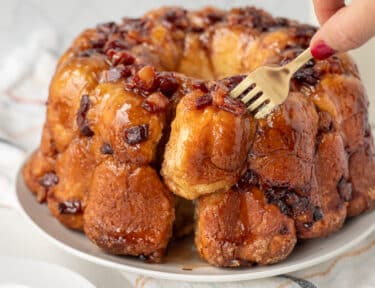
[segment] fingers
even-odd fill
[[[343,0],[313,0],[315,12],[316,15],[320,24],[322,25],[333,15],[340,9],[344,7],[345,7],[345,1]]]
[[[340,9],[326,21],[313,38],[310,45],[314,57],[318,59],[323,59],[333,55],[334,50],[342,52],[359,47],[372,37],[375,35],[375,0],[353,0],[352,4],[349,5]]]

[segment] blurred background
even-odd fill
[[[53,73],[58,56],[66,49],[71,41],[79,32],[88,27],[92,27],[101,22],[120,20],[123,16],[136,17],[141,15],[148,10],[165,5],[176,5],[188,8],[197,8],[209,5],[227,9],[236,6],[255,5],[263,8],[275,15],[293,18],[303,22],[316,24],[315,18],[312,7],[312,0],[191,0],[187,1],[147,0],[128,1],[124,0],[66,0],[62,1],[52,0],[0,0],[0,112],[2,116],[0,120],[0,134],[16,141],[24,148],[35,147],[39,140],[39,131],[44,119],[44,103],[48,93],[48,84]],[[375,70],[375,39],[364,47],[352,53],[356,59],[371,101],[370,117],[373,125],[375,116],[375,83],[372,76]]]

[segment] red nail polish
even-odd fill
[[[314,58],[319,60],[323,60],[333,55],[336,51],[330,47],[322,40],[318,41],[317,41],[311,49],[311,52]]]

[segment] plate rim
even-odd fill
[[[110,260],[101,258],[82,251],[68,245],[51,235],[36,223],[28,213],[23,206],[19,196],[20,182],[22,182],[29,191],[24,182],[22,174],[22,168],[22,164],[16,178],[16,187],[15,192],[20,212],[27,220],[34,227],[46,238],[56,246],[65,251],[75,256],[95,264],[115,269],[121,272],[128,272],[142,275],[159,279],[179,281],[198,282],[235,282],[247,280],[252,280],[266,278],[276,276],[301,270],[323,263],[345,252],[365,239],[375,231],[375,222],[366,230],[344,245],[330,252],[303,262],[294,264],[284,267],[275,268],[270,271],[264,271],[248,272],[252,270],[241,273],[220,275],[198,274],[189,274],[189,271],[183,270],[179,273],[173,272],[157,271],[139,267],[135,267],[124,263],[115,263]],[[363,213],[368,213],[375,213],[375,210]]]

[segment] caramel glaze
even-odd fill
[[[375,206],[375,151],[367,116],[367,99],[355,65],[347,54],[339,54],[324,61],[311,61],[293,76],[289,99],[264,120],[255,121],[241,102],[230,99],[227,94],[249,72],[262,65],[281,65],[291,60],[308,46],[317,28],[281,18],[274,18],[264,11],[249,7],[223,11],[208,7],[199,11],[189,11],[179,8],[161,8],[136,19],[125,18],[121,23],[106,23],[83,32],[60,59],[50,87],[46,121],[40,146],[26,164],[23,171],[25,180],[40,202],[47,201],[52,214],[68,227],[83,230],[92,241],[110,253],[140,256],[150,261],[159,262],[175,230],[175,235],[189,234],[192,229],[192,206],[190,201],[173,200],[179,196],[188,199],[197,199],[195,239],[199,254],[211,264],[219,266],[239,266],[253,263],[268,264],[282,260],[291,252],[298,238],[321,237],[340,229],[347,217],[358,215]]]

